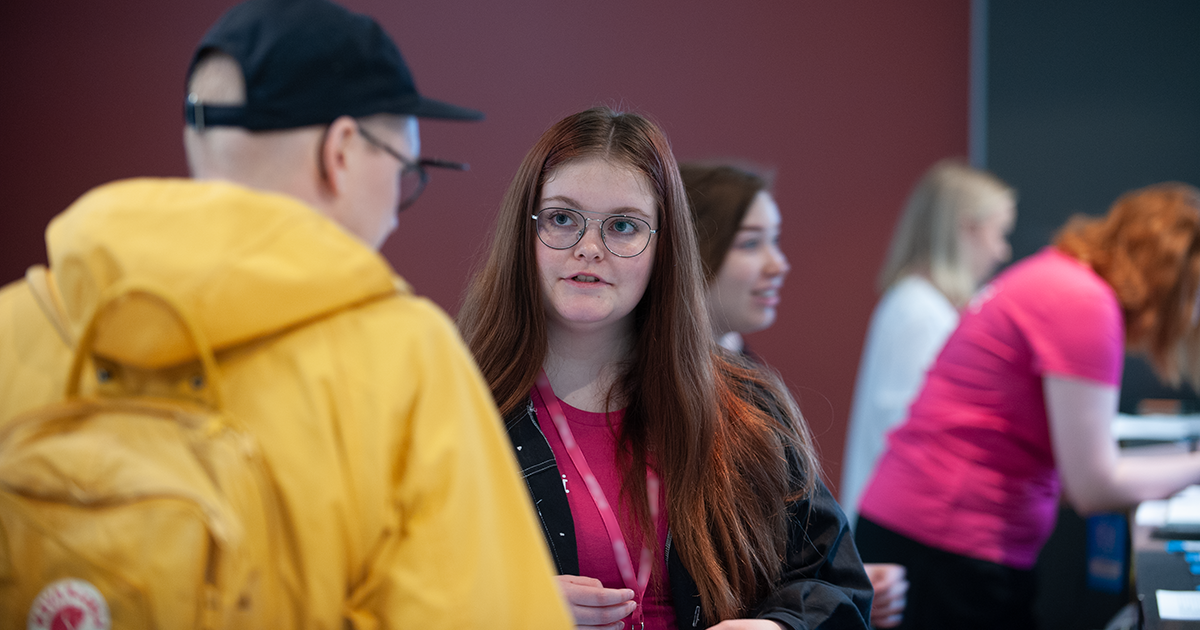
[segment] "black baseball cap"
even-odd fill
[[[453,120],[481,120],[482,112],[427,98],[418,93],[412,76],[396,44],[372,17],[349,11],[327,0],[249,0],[230,9],[212,26],[199,43],[188,70],[189,80],[198,61],[211,51],[221,51],[233,57],[242,69],[246,90],[246,105],[236,106],[203,104],[190,95],[185,98],[185,119],[188,125],[201,129],[207,126],[234,126],[256,131],[285,129],[329,123],[341,116],[361,117],[384,113]]]

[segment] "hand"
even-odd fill
[[[623,626],[621,620],[628,616],[635,610],[634,593],[631,589],[614,589],[604,588],[599,580],[588,577],[569,575],[557,575],[559,589],[567,602],[577,628],[592,628],[606,630],[621,630]]]
[[[906,594],[909,587],[904,566],[896,564],[885,564],[865,563],[865,568],[874,592],[871,614],[872,626],[879,628],[893,628],[900,624],[906,604]]]
[[[784,626],[772,620],[756,619],[732,619],[726,620],[710,628],[709,630],[781,630]]]

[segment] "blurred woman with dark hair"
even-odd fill
[[[686,162],[679,165],[695,225],[705,280],[705,293],[715,338],[723,347],[753,357],[747,350],[742,335],[764,330],[774,323],[781,290],[790,266],[779,244],[782,228],[781,213],[770,191],[772,177],[763,170],[749,165],[714,162]],[[903,566],[889,564],[868,564],[865,568],[874,592],[870,621],[874,627],[889,628],[898,624],[904,607],[907,587]]]
[[[706,289],[706,300],[715,338],[724,347],[736,352],[746,351],[742,335],[760,331],[772,325],[775,319],[780,290],[790,267],[778,244],[780,212],[770,192],[771,176],[752,167],[715,163],[694,162],[680,164],[680,170],[695,224]]]
[[[888,447],[863,497],[855,536],[865,559],[906,565],[911,586],[902,628],[1033,628],[1033,563],[1054,527],[1060,493],[1080,514],[1128,507],[1142,500],[1160,498],[1200,481],[1200,457],[1190,454],[1144,458],[1121,457],[1111,433],[1125,351],[1146,353],[1162,379],[1176,383],[1186,376],[1195,384],[1200,379],[1197,286],[1200,281],[1200,199],[1195,188],[1180,184],[1161,184],[1121,196],[1105,218],[1073,218],[1052,246],[1007,269],[973,298],[931,370],[904,424],[888,435]]]
[[[717,349],[708,322],[693,228],[675,160],[660,129],[642,116],[597,108],[568,117],[547,130],[526,156],[503,201],[488,259],[469,287],[458,321],[502,412],[559,571],[562,590],[579,626],[619,628],[624,621],[650,628],[703,628],[719,621],[722,628],[862,628],[869,611],[870,589],[843,516],[821,481],[809,431],[787,391],[774,378]]]

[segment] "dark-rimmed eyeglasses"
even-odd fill
[[[422,158],[415,161],[407,158],[397,150],[364,129],[361,124],[356,124],[357,131],[368,143],[382,150],[399,161],[402,165],[400,176],[400,200],[398,206],[399,211],[404,210],[413,204],[423,191],[428,181],[428,174],[425,167],[444,168],[462,171],[469,171],[469,164],[431,158]]]
[[[538,238],[541,242],[552,249],[561,250],[573,247],[581,240],[586,231],[588,222],[600,223],[601,238],[607,250],[617,257],[630,258],[639,255],[647,248],[651,238],[658,230],[652,228],[646,220],[632,216],[584,211],[568,208],[550,207],[530,216],[536,222]],[[584,212],[605,217],[601,219],[586,218]]]

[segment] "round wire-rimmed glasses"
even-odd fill
[[[602,242],[613,255],[624,258],[636,257],[646,249],[652,236],[659,230],[651,228],[649,223],[643,219],[627,215],[590,212],[588,214],[603,215],[603,219],[596,219],[585,216],[582,211],[569,208],[550,207],[530,216],[536,222],[538,239],[549,248],[559,250],[571,248],[581,240],[586,231],[588,222],[599,223]]]

